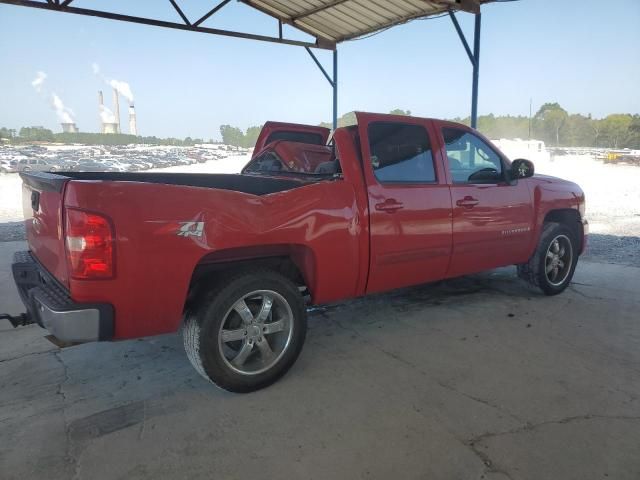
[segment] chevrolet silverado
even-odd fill
[[[576,184],[549,176],[534,175],[533,163],[523,159],[511,161],[480,133],[461,124],[438,120],[358,112],[356,125],[331,131],[321,127],[268,122],[258,138],[252,158],[239,175],[208,174],[92,172],[22,173],[24,210],[29,251],[16,253],[12,271],[27,312],[18,316],[4,315],[16,325],[36,322],[65,343],[122,340],[182,330],[188,358],[199,373],[222,388],[237,392],[253,391],[275,382],[297,359],[305,338],[307,305],[327,303],[516,264],[519,276],[549,295],[561,293],[570,282],[587,237],[584,194]]]

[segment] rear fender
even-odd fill
[[[288,245],[273,245],[242,247],[216,251],[206,255],[194,267],[185,304],[185,311],[205,292],[209,290],[212,284],[237,272],[254,270],[264,268],[277,271],[288,278],[300,287],[306,287],[312,298],[317,286],[316,257],[313,251],[308,246],[300,245]]]

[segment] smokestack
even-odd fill
[[[118,91],[115,87],[113,91],[114,115],[115,113],[115,122],[117,125],[117,132],[115,133],[120,133],[121,129],[120,128],[120,121],[119,102],[119,98]]]
[[[99,110],[100,122],[100,129],[101,133],[105,133],[104,123],[103,121],[102,114],[104,106],[103,96],[103,92],[101,90],[99,91],[98,92]]]
[[[129,105],[129,133],[132,135],[136,135],[137,137],[137,131],[136,116],[135,109],[133,103]]]

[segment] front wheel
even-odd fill
[[[574,273],[578,258],[577,242],[573,232],[565,225],[552,222],[544,224],[538,247],[527,264],[518,265],[518,275],[531,284],[538,287],[547,295],[555,295],[564,291],[571,281]]]
[[[189,359],[196,370],[204,377],[224,389],[233,392],[249,392],[263,388],[273,383],[286,373],[296,360],[302,348],[306,333],[306,311],[303,299],[297,287],[288,279],[273,270],[243,273],[214,288],[195,305],[193,313],[187,316],[183,330],[184,345]]]

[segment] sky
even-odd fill
[[[103,89],[107,106],[111,108],[112,94],[104,79],[127,81],[135,97],[139,134],[147,135],[220,139],[219,126],[227,123],[244,129],[273,120],[315,124],[332,119],[332,89],[303,48],[133,24],[0,4],[0,126],[11,128],[40,125],[60,132],[59,121],[50,101],[53,92],[61,99],[81,131],[99,131],[97,91]],[[523,0],[483,6],[480,64],[479,113],[528,115],[531,98],[534,112],[543,102],[558,101],[568,112],[602,117],[612,113],[640,113],[640,0]],[[353,110],[387,112],[395,108],[410,109],[413,115],[440,118],[469,116],[472,68],[449,18],[411,21],[366,39],[341,43],[338,48],[339,71],[338,108],[340,115]],[[210,27],[277,35],[276,20],[233,1],[203,24]],[[169,1],[151,0],[75,0],[74,5],[180,22]],[[178,0],[188,16],[194,20],[206,12],[216,1]],[[473,15],[461,13],[457,16],[471,44],[473,33]],[[39,94],[31,84],[38,72],[47,73]],[[317,56],[330,72],[331,52],[317,50]],[[309,38],[285,26],[285,35],[297,39]],[[126,125],[126,103],[120,99],[121,122]],[[92,63],[97,63],[104,78],[93,74]]]

